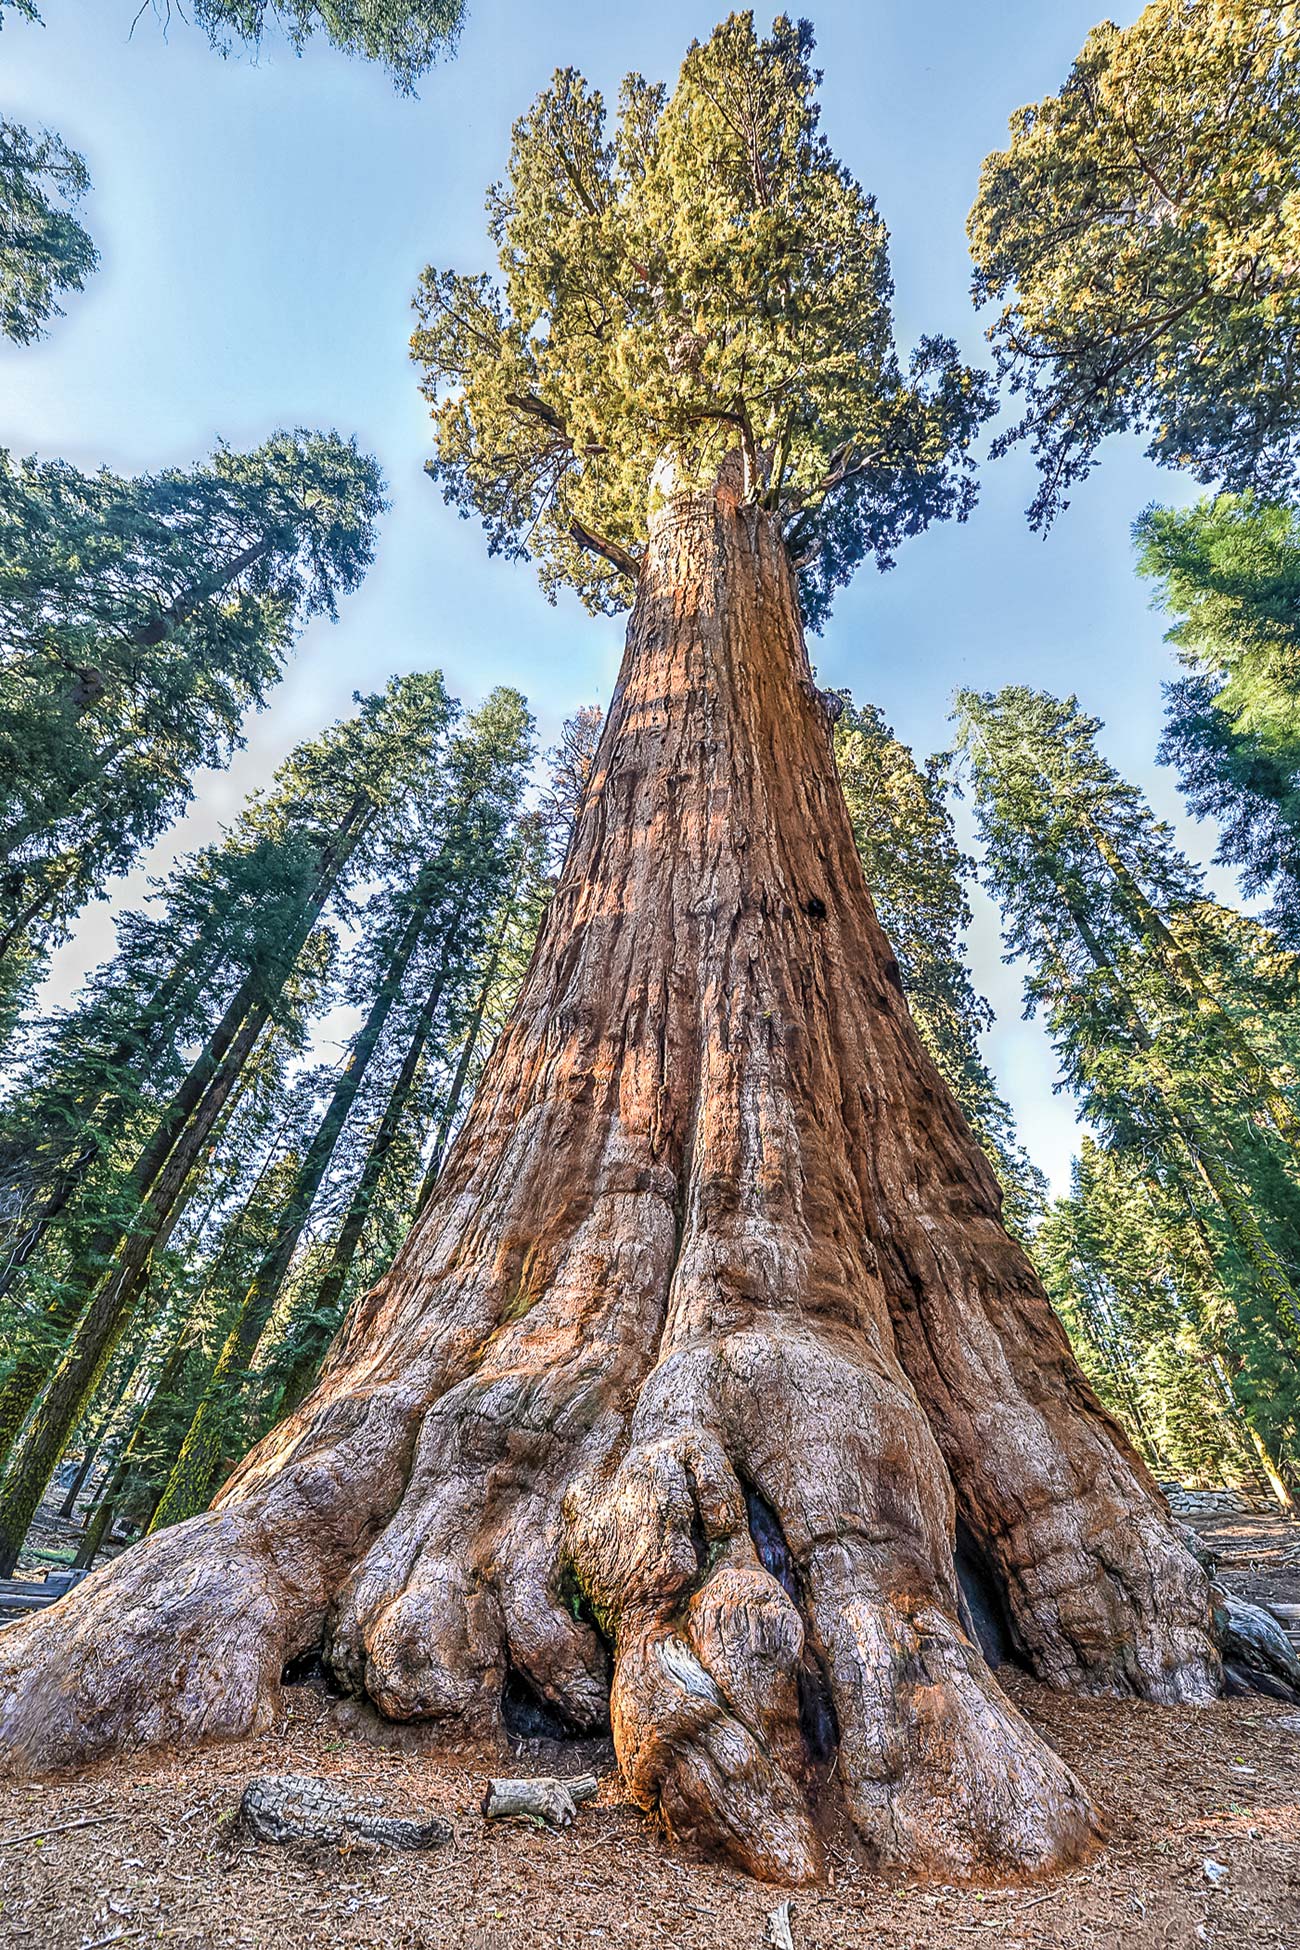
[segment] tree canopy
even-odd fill
[[[279,679],[292,638],[312,614],[334,614],[337,596],[356,587],[370,562],[382,484],[375,462],[337,434],[278,433],[250,454],[222,447],[203,465],[133,479],[0,455],[0,777],[0,839],[6,862],[0,881],[0,954],[36,922],[41,939],[62,927],[86,897],[132,859],[187,802],[197,768],[225,762],[239,742],[242,716]]]
[[[1103,437],[1125,429],[1149,435],[1151,457],[1232,489],[1283,495],[1296,485],[1300,437],[1295,348],[1300,327],[1300,31],[1294,7],[1251,0],[1154,0],[1128,29],[1106,21],[1090,33],[1060,92],[1016,112],[1008,148],[987,157],[969,223],[977,301],[1005,301],[990,333],[1000,370],[1026,402],[1023,417],[995,442],[995,454],[1028,437],[1043,474],[1031,515],[1041,525],[1065,504],[1071,485],[1088,475]]]
[[[206,30],[214,46],[222,50],[237,42],[257,45],[270,24],[279,27],[297,50],[318,35],[345,53],[375,61],[387,69],[400,89],[408,92],[442,52],[453,45],[464,15],[464,0],[195,0],[194,17]]]
[[[1267,919],[1292,946],[1300,946],[1300,520],[1291,507],[1222,494],[1185,509],[1151,508],[1138,520],[1139,571],[1157,583],[1159,603],[1175,621],[1167,635],[1193,673],[1168,687],[1168,722],[1160,756],[1175,765],[1193,811],[1222,825],[1218,859],[1240,869],[1246,894],[1272,896]]]
[[[464,16],[464,0],[195,0],[188,11],[179,0],[154,0],[154,9],[167,24],[190,11],[215,48],[224,53],[240,45],[257,47],[269,27],[278,28],[297,51],[318,35],[343,52],[374,61],[387,68],[398,88],[408,93],[441,53],[453,46]],[[7,6],[29,21],[41,20],[34,0],[0,0],[0,26]]]
[[[81,291],[99,261],[92,240],[73,212],[90,186],[85,161],[54,135],[0,119],[0,332],[23,345],[40,338],[51,319],[63,315],[58,299],[68,291]]]
[[[655,495],[712,484],[724,453],[741,451],[745,499],[777,513],[800,571],[804,615],[816,625],[835,591],[868,553],[886,565],[897,542],[942,515],[965,515],[976,492],[966,448],[992,406],[986,378],[962,365],[950,340],[925,338],[903,371],[892,341],[887,233],[874,204],[819,135],[810,26],[781,17],[761,40],[747,12],[733,15],[688,52],[673,92],[633,74],[623,82],[612,138],[602,97],[574,69],[561,70],[516,126],[506,178],[487,197],[500,278],[428,268],[417,292],[413,348],[433,410],[438,455],[429,468],[451,504],[484,522],[491,551],[534,561],[547,594],[571,584],[592,611],[616,610],[628,603]]]

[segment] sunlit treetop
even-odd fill
[[[1090,33],[1059,94],[1023,108],[1011,120],[1009,147],[986,158],[969,224],[977,300],[1004,303],[990,333],[1001,369],[1026,402],[1023,417],[994,444],[995,454],[1022,438],[1030,439],[1043,476],[1031,514],[1040,525],[1064,506],[1071,484],[1087,476],[1103,437],[1122,429],[1146,434],[1152,458],[1235,490],[1250,489],[1283,498],[1300,479],[1300,404],[1296,352],[1300,331],[1300,7],[1265,0],[1153,0],[1129,28],[1103,23]]]
[[[887,565],[898,542],[940,516],[966,514],[975,493],[967,447],[992,405],[986,378],[963,367],[950,340],[925,339],[903,371],[893,345],[886,229],[873,203],[819,135],[810,26],[781,17],[762,41],[748,12],[733,15],[688,52],[673,92],[633,75],[624,80],[612,138],[601,97],[574,70],[562,70],[515,127],[507,176],[487,197],[499,278],[428,269],[419,285],[412,345],[433,410],[438,455],[429,468],[451,504],[484,522],[491,551],[533,560],[546,593],[570,584],[592,611],[612,611],[629,603],[654,495],[713,483],[724,453],[741,450],[746,500],[776,512],[799,569],[806,617],[819,623],[834,591],[869,553]]]

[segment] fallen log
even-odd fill
[[[1216,1584],[1211,1586],[1214,1606],[1213,1619],[1216,1637],[1223,1655],[1229,1692],[1252,1690],[1293,1702],[1300,1701],[1300,1660],[1278,1621],[1266,1609],[1244,1602]]]
[[[598,1791],[599,1783],[595,1775],[582,1775],[563,1780],[552,1777],[529,1779],[490,1779],[483,1798],[482,1811],[487,1818],[503,1819],[521,1815],[543,1820],[553,1826],[567,1826],[575,1819],[578,1803],[592,1799]]]
[[[287,1775],[253,1780],[244,1790],[236,1817],[236,1829],[263,1841],[280,1845],[298,1842],[334,1844],[353,1838],[410,1850],[429,1848],[451,1839],[452,1829],[446,1821],[434,1817],[421,1822],[366,1813],[358,1809],[353,1798],[326,1781],[307,1776]]]

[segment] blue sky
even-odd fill
[[[590,620],[571,599],[549,608],[527,569],[488,560],[478,530],[448,511],[421,470],[429,449],[426,413],[406,354],[410,295],[423,264],[490,269],[482,192],[503,167],[511,124],[558,65],[576,65],[611,98],[627,69],[671,79],[690,38],[708,33],[716,14],[680,0],[639,8],[473,0],[457,56],[427,77],[416,100],[398,97],[381,72],[315,47],[301,58],[270,42],[257,58],[221,60],[179,15],[167,31],[147,8],[130,31],[137,0],[41,0],[44,28],[8,21],[0,38],[0,102],[7,117],[53,127],[85,155],[95,184],[84,213],[103,257],[97,277],[38,348],[0,350],[0,440],[16,451],[133,471],[197,460],[220,438],[251,446],[279,425],[336,427],[379,455],[391,492],[375,567],[336,625],[314,623],[229,773],[201,778],[195,808],[146,863],[153,870],[209,835],[289,749],[394,671],[438,665],[467,704],[504,680],[526,691],[548,743],[573,707],[607,696],[622,640],[618,622]],[[1019,681],[1077,693],[1105,721],[1104,748],[1206,858],[1215,836],[1182,817],[1172,778],[1153,761],[1170,655],[1131,566],[1129,523],[1150,499],[1188,500],[1190,484],[1147,463],[1135,443],[1115,442],[1046,541],[1031,535],[1022,514],[1033,488],[1025,458],[986,468],[977,513],[907,544],[890,575],[862,571],[812,651],[822,680],[878,702],[919,754],[945,745],[952,691]],[[983,330],[971,307],[964,223],[984,153],[1001,144],[1013,109],[1056,88],[1098,12],[1098,1],[827,0],[815,11],[825,130],[834,148],[878,199],[892,233],[899,343],[943,330],[979,360]],[[1038,1028],[1020,1022],[1019,974],[1002,966],[995,917],[981,897],[970,942],[976,977],[999,1011],[987,1049],[1037,1160],[1063,1190],[1076,1135],[1069,1099],[1053,1096],[1053,1056]],[[98,903],[57,961],[51,991],[62,995],[111,945],[111,903]],[[139,896],[144,869],[114,890],[114,901]]]

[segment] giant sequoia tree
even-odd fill
[[[955,1564],[976,1567],[1018,1656],[1050,1685],[1160,1700],[1204,1700],[1220,1683],[1205,1585],[1142,1464],[1087,1386],[1021,1249],[1002,1226],[993,1175],[913,1029],[858,861],[800,628],[856,563],[969,501],[961,453],[987,406],[983,386],[934,341],[902,372],[892,349],[885,236],[874,207],[818,136],[808,29],[780,20],[766,42],[738,15],[689,52],[674,92],[629,79],[611,140],[599,98],[564,72],[517,127],[508,176],[491,201],[503,281],[429,273],[416,343],[437,413],[437,478],[501,549],[534,556],[546,586],[570,582],[596,607],[632,602],[626,653],[562,875],[519,997],[432,1195],[390,1274],[353,1308],[313,1393],[241,1463],[208,1512],[142,1542],[39,1622],[2,1635],[4,1743],[32,1763],[75,1759],[125,1742],[240,1732],[269,1723],[284,1661],[318,1643],[337,1681],[392,1715],[491,1730],[522,1691],[574,1730],[611,1724],[629,1790],[671,1829],[772,1878],[817,1873],[817,1800],[836,1799],[872,1859],[957,1874],[1024,1874],[1077,1860],[1096,1832],[1086,1794],[1002,1692],[975,1639]]]

